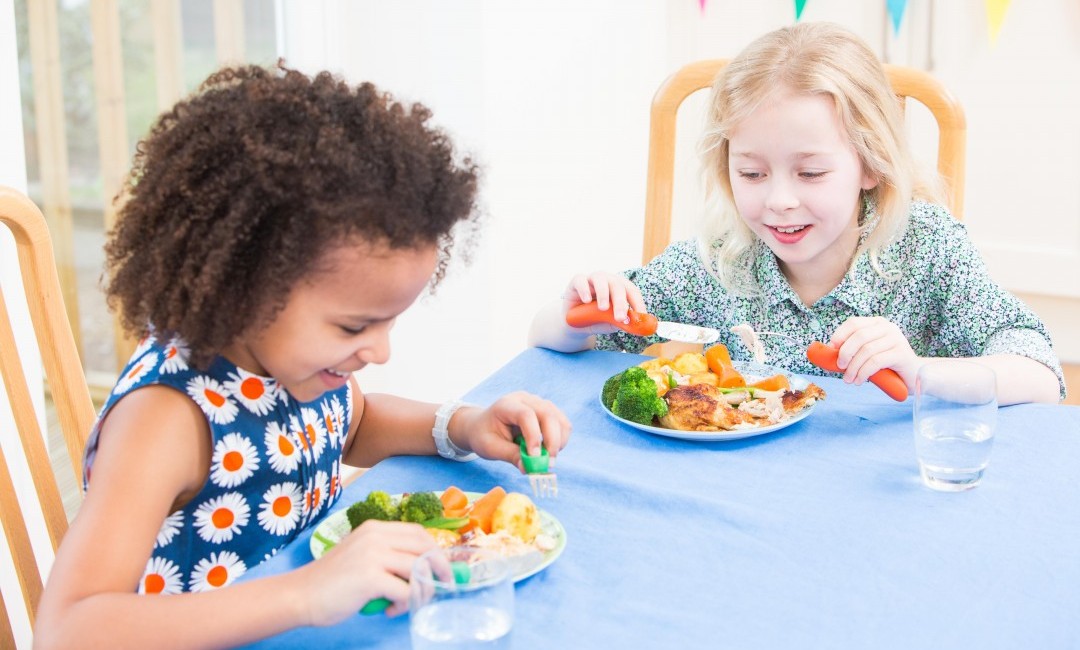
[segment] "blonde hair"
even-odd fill
[[[701,239],[701,254],[725,287],[737,293],[752,294],[758,292],[750,271],[757,238],[736,212],[729,174],[729,137],[735,128],[781,87],[802,94],[825,95],[834,102],[838,117],[867,173],[877,181],[877,186],[863,192],[863,205],[874,212],[874,218],[859,223],[864,234],[849,267],[850,274],[862,252],[867,251],[874,271],[886,278],[893,274],[881,267],[878,254],[905,230],[912,198],[940,201],[940,184],[933,176],[925,176],[915,163],[905,138],[902,112],[883,67],[873,51],[858,36],[837,24],[810,22],[779,29],[755,40],[728,64],[712,85],[705,131],[701,146],[706,186],[716,217]]]

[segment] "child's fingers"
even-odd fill
[[[388,612],[402,611],[407,606],[408,592],[407,582],[416,556],[438,547],[433,538],[419,524],[373,521],[365,522],[325,555],[322,561],[308,565],[318,589],[311,600],[317,613],[314,624],[329,624],[354,614],[369,601],[383,596],[394,603]]]
[[[639,289],[623,276],[604,272],[597,272],[590,274],[578,274],[573,277],[564,297],[569,300],[579,300],[582,304],[595,300],[597,308],[603,311],[611,309],[615,319],[628,323],[628,309],[643,312],[647,311]]]
[[[884,368],[891,367],[903,361],[906,352],[913,356],[909,344],[898,326],[883,317],[855,317],[844,322],[831,339],[831,344],[840,346],[836,365],[844,372],[844,380],[850,383],[861,384],[868,380],[871,375]]]
[[[639,290],[635,285],[619,274],[618,276],[610,276],[610,292],[613,315],[617,320],[628,323],[628,309],[632,308],[636,311],[641,312],[647,311]]]
[[[564,297],[576,296],[581,303],[587,303],[593,301],[593,295],[591,283],[589,277],[583,274],[576,274],[572,279],[566,295]]]
[[[543,443],[543,438],[539,421],[536,412],[522,403],[513,416],[513,420],[512,424],[518,428],[526,442],[526,447],[529,455],[536,455],[540,454],[540,450]]]
[[[869,329],[873,324],[874,318],[860,317],[853,317],[848,319],[836,329],[829,341],[829,345],[839,350],[837,364],[841,371],[846,371],[850,364],[853,356],[864,344],[874,336]]]
[[[418,555],[431,549],[436,545],[433,539],[424,529],[421,525],[409,522],[390,522],[375,520],[368,520],[363,523],[350,534],[347,539],[357,538],[356,543],[364,545],[373,553],[390,552],[412,555]],[[406,565],[404,577],[407,577],[408,567]]]
[[[547,449],[552,460],[557,456],[559,451],[567,444],[572,428],[570,421],[561,411],[550,402],[543,400],[541,404],[537,405],[536,411],[541,431],[543,446]]]
[[[597,308],[604,312],[611,307],[611,294],[609,284],[594,277],[592,280],[592,286],[596,301]]]
[[[844,378],[857,385],[861,384],[868,380],[871,375],[887,365],[888,361],[886,354],[891,347],[886,339],[878,339],[869,340],[859,348],[848,363]]]
[[[636,285],[628,281],[627,280],[626,287],[628,300],[631,308],[638,312],[643,313],[648,311],[640,291]]]

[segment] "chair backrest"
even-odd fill
[[[643,256],[643,265],[655,257],[670,243],[672,202],[674,181],[676,131],[676,119],[679,107],[691,93],[710,87],[718,73],[728,64],[726,59],[697,61],[686,65],[665,80],[654,97],[651,108],[649,152]],[[965,165],[966,123],[962,107],[939,81],[924,71],[901,66],[885,65],[886,71],[902,108],[904,98],[914,99],[927,107],[937,122],[938,130],[937,168],[945,183],[951,212],[958,219],[962,217]]]
[[[0,186],[0,222],[12,231],[16,244],[23,286],[45,373],[76,479],[81,482],[82,455],[86,439],[94,420],[94,409],[67,317],[55,266],[50,235],[43,215],[34,203],[16,190]],[[47,531],[54,552],[67,529],[68,523],[59,489],[16,346],[10,315],[0,286],[0,369],[7,397]],[[0,447],[0,517],[32,626],[43,582],[31,544],[25,513],[16,494],[10,464]],[[0,647],[14,647],[9,614],[0,597],[3,616],[0,622]]]

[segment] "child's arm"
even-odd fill
[[[1052,370],[1038,361],[1018,354],[1000,354],[976,357],[971,359],[994,370],[997,378],[997,398],[999,406],[1032,402],[1047,403],[1059,403],[1059,385],[1058,378]]]
[[[465,406],[457,410],[449,420],[447,428],[450,439],[457,447],[488,459],[506,461],[520,468],[520,452],[515,438],[519,430],[533,451],[542,443],[553,459],[567,443],[572,426],[565,415],[551,402],[529,393],[515,392],[502,397],[488,408]],[[363,395],[356,388],[354,406],[354,428],[344,447],[343,457],[346,464],[365,467],[391,456],[402,455],[433,455],[437,453],[432,433],[437,405],[424,403],[386,394]]]
[[[321,560],[289,574],[229,586],[212,592],[164,596],[140,596],[136,592],[162,522],[180,503],[196,494],[207,478],[211,459],[210,438],[204,415],[192,401],[170,388],[150,387],[132,392],[115,405],[104,422],[87,497],[60,547],[41,601],[35,628],[35,648],[111,647],[232,647],[301,625],[328,624],[353,614],[369,600],[384,596],[396,601],[391,614],[405,610],[408,586],[395,576],[406,576],[413,557],[435,545],[421,527],[402,524],[369,527],[362,535],[352,535]]]
[[[830,345],[839,348],[838,365],[844,371],[844,380],[850,383],[861,384],[881,368],[893,368],[904,380],[913,394],[917,370],[927,362],[948,359],[955,357],[920,357],[915,354],[905,336],[895,324],[882,317],[855,317],[847,320],[837,329],[830,341]],[[1056,403],[1059,399],[1058,380],[1054,372],[1044,364],[1018,354],[996,354],[968,358],[994,370],[997,376],[997,389],[998,403],[1002,406],[1019,403],[1036,402]]]
[[[626,319],[629,307],[642,313],[646,311],[642,296],[637,287],[623,276],[601,272],[597,272],[589,275],[579,274],[573,277],[561,300],[548,304],[539,311],[533,321],[528,337],[528,345],[542,347],[562,352],[575,352],[593,348],[596,334],[605,334],[617,331],[614,326],[602,324],[581,328],[573,328],[566,323],[565,316],[569,309],[579,304],[591,302],[595,299],[598,308],[605,311],[610,307],[616,319]]]

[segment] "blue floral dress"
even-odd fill
[[[880,253],[881,267],[896,274],[896,279],[885,278],[874,270],[865,252],[837,287],[808,307],[803,303],[785,278],[772,251],[758,239],[749,271],[759,291],[751,296],[736,295],[724,288],[703,261],[695,240],[674,243],[645,266],[624,273],[640,289],[648,310],[660,319],[717,328],[733,359],[750,359],[750,353],[730,327],[746,322],[756,331],[782,333],[788,337],[764,336],[761,340],[769,363],[795,373],[819,375],[831,374],[809,363],[804,352],[815,339],[826,342],[842,323],[853,316],[882,316],[897,324],[918,356],[967,357],[1014,353],[1041,362],[1057,374],[1061,398],[1065,396],[1064,375],[1043,322],[1020,300],[993,281],[964,226],[939,205],[914,200],[904,235]],[[637,352],[663,339],[619,333],[597,336],[596,349]],[[867,205],[865,221],[873,219],[873,205]]]
[[[297,403],[275,380],[246,371],[218,356],[205,372],[190,368],[182,341],[157,341],[151,336],[141,341],[95,423],[85,451],[84,490],[91,480],[101,422],[120,398],[139,388],[154,385],[170,386],[191,398],[206,415],[213,446],[209,480],[191,501],[164,520],[138,588],[139,593],[177,593],[222,588],[293,540],[334,503],[341,494],[341,452],[352,417],[352,392],[349,384],[308,403]]]

